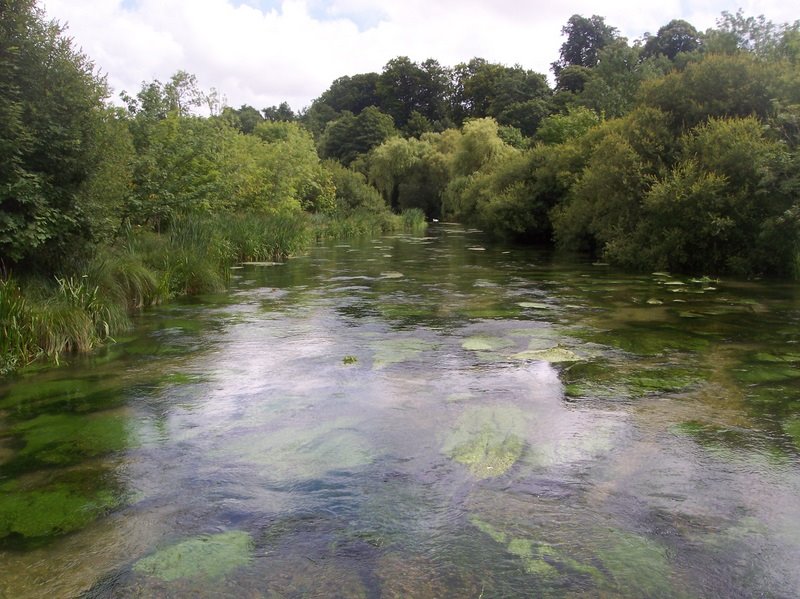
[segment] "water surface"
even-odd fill
[[[427,237],[400,235],[370,241],[324,245],[283,265],[237,268],[230,293],[175,302],[143,315],[130,335],[89,358],[25,374],[0,388],[0,597],[530,597],[794,597],[800,585],[800,293],[797,285],[684,278],[663,273],[627,276],[600,264],[564,262],[534,251],[487,245],[479,233],[445,225],[432,228]]]

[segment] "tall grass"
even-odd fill
[[[99,247],[89,260],[72,266],[72,271],[49,279],[29,277],[20,283],[9,276],[0,276],[0,375],[9,373],[41,357],[57,362],[64,354],[88,352],[130,326],[129,314],[178,295],[188,295],[212,292],[225,288],[230,279],[230,265],[234,262],[281,259],[304,250],[313,239],[309,218],[304,212],[267,215],[184,215],[174,218],[165,232],[160,234],[140,229],[127,228],[114,245]]]
[[[38,354],[33,338],[30,315],[28,309],[28,303],[14,279],[10,277],[0,278],[0,375],[5,374],[25,365],[34,359]]]
[[[403,229],[408,231],[415,232],[424,231],[427,227],[427,223],[425,214],[420,208],[411,208],[405,210],[401,213],[402,225]]]
[[[286,212],[269,215],[258,214],[230,215],[222,224],[222,231],[228,241],[231,253],[230,257],[234,262],[279,260],[298,253],[306,248],[312,240],[312,233],[308,214],[301,212]]]
[[[230,248],[229,244],[213,221],[206,217],[187,215],[173,220],[168,231],[166,252],[161,256],[160,264],[155,265],[163,269],[171,295],[193,295],[222,290],[228,282],[228,265],[230,261]]]
[[[313,222],[315,237],[319,240],[325,239],[338,240],[362,237],[372,237],[402,229],[402,222],[401,218],[386,211],[377,212],[363,209],[354,211],[345,216],[341,215],[330,216],[318,214],[314,216]]]

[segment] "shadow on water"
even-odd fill
[[[800,433],[800,289],[796,286],[618,273],[602,265],[559,261],[542,252],[486,245],[480,233],[442,224],[423,236],[397,235],[369,241],[323,245],[281,265],[249,265],[235,270],[230,293],[176,302],[142,316],[130,336],[96,354],[63,367],[24,373],[0,389],[0,596],[179,597],[588,597],[791,597],[800,585]]]

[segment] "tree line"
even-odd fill
[[[562,30],[565,40],[552,67],[556,85],[549,87],[544,76],[518,66],[510,67],[477,58],[449,69],[430,59],[418,64],[403,56],[389,61],[381,72],[340,77],[296,119],[314,135],[319,153],[363,174],[393,209],[418,207],[431,217],[456,219],[505,238],[586,252],[631,269],[666,269],[698,273],[800,277],[800,76],[800,22],[777,25],[765,19],[724,12],[714,28],[701,33],[684,20],[674,20],[631,44],[601,17],[572,16]],[[227,111],[234,121],[245,108]]]

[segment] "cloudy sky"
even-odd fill
[[[601,3],[586,0],[40,0],[49,16],[68,26],[68,33],[108,78],[116,96],[121,91],[138,92],[142,81],[165,80],[180,68],[196,75],[202,89],[217,88],[232,107],[247,103],[260,109],[286,100],[295,110],[306,106],[339,76],[380,70],[389,59],[403,54],[418,62],[432,57],[448,67],[476,56],[510,65],[518,64],[549,75],[549,64],[557,59],[562,40],[560,30],[570,16],[598,14],[632,41],[678,17],[687,20],[700,30],[712,27],[722,11],[743,9],[746,16],[764,15],[773,22],[793,22],[800,17],[800,9],[790,0],[762,0],[733,3],[716,0],[627,0]]]

